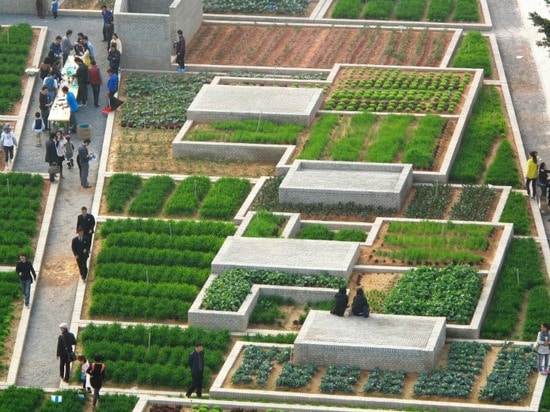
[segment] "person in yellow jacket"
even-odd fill
[[[526,174],[526,190],[529,197],[536,198],[536,184],[538,176],[537,153],[536,151],[532,151],[529,153],[530,157],[527,161]],[[532,190],[530,190],[530,185],[531,187]]]

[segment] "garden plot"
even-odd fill
[[[189,51],[186,56],[186,62],[193,65],[236,66],[249,66],[330,69],[336,63],[377,64],[389,65],[394,64],[412,66],[439,66],[450,45],[452,38],[459,33],[454,30],[411,29],[407,30],[374,28],[366,26],[344,28],[344,27],[311,26],[287,24],[283,26],[271,24],[233,24],[203,23],[190,43]],[[385,50],[401,51],[400,55],[388,54]]]
[[[210,390],[210,395],[215,398],[255,399],[259,397],[275,402],[290,401],[313,404],[319,403],[360,407],[379,407],[400,409],[411,406],[421,409],[435,409],[453,407],[461,410],[476,411],[485,408],[495,411],[519,411],[538,403],[540,394],[537,389],[542,387],[543,381],[536,372],[535,356],[530,347],[518,345],[491,346],[483,342],[454,342],[444,345],[437,367],[420,374],[404,371],[392,372],[378,368],[366,371],[353,366],[333,365],[316,367],[311,364],[300,366],[289,361],[290,346],[241,343],[236,344]],[[508,384],[503,384],[502,391],[495,391],[495,385],[498,379],[515,368],[522,371],[514,376]]]

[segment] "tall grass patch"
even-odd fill
[[[498,149],[495,157],[488,169],[485,179],[485,183],[490,184],[506,186],[511,186],[517,188],[521,187],[518,168],[516,164],[514,151],[510,143],[507,139],[503,139]]]
[[[500,222],[513,223],[514,225],[514,234],[519,235],[530,235],[530,227],[531,223],[527,205],[528,199],[522,193],[511,192],[508,198],[505,206],[500,218]]]
[[[487,38],[483,36],[480,32],[473,31],[468,33],[464,36],[453,60],[452,67],[483,69],[485,77],[491,77],[492,73],[491,60],[491,53]]]

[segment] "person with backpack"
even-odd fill
[[[94,357],[94,361],[91,366],[87,369],[86,373],[90,375],[90,383],[94,391],[93,394],[93,400],[92,407],[95,408],[100,397],[100,390],[102,386],[103,382],[105,378],[105,372],[106,366],[103,362],[102,364],[103,358],[101,355],[97,354]]]
[[[41,145],[41,138],[42,134],[46,127],[45,123],[41,116],[41,114],[39,111],[35,113],[35,118],[33,121],[33,132],[35,133],[36,147],[40,147]]]

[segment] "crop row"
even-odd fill
[[[203,5],[204,13],[222,13],[237,14],[241,13],[246,14],[277,14],[299,16],[304,16],[310,3],[310,0],[283,0],[275,2],[268,0],[248,1],[250,0],[206,0]]]
[[[232,377],[231,380],[233,384],[247,383],[254,382],[259,385],[265,385],[273,366],[273,361],[277,361],[280,365],[290,360],[290,348],[273,347],[268,350],[265,350],[258,346],[252,345],[246,347],[243,354],[243,361]]]
[[[185,138],[190,141],[209,141],[232,142],[256,144],[266,143],[275,144],[296,144],[299,133],[303,130],[303,126],[292,124],[279,124],[265,120],[261,121],[257,120],[246,120],[242,121],[215,122],[204,125],[190,131]]]
[[[283,215],[277,215],[267,211],[262,210],[258,210],[247,227],[243,236],[248,237],[262,237],[275,238],[280,236],[285,219]]]
[[[337,231],[333,231],[321,224],[312,224],[302,228],[297,238],[304,239],[329,240],[342,241],[364,242],[367,234],[363,231],[358,229],[341,229]]]
[[[14,105],[21,97],[22,79],[26,65],[26,61],[33,38],[32,27],[27,23],[22,23],[0,29],[0,63],[0,90],[0,114],[4,114],[13,109]]]
[[[445,367],[439,366],[427,372],[422,372],[419,376],[414,388],[415,395],[421,395],[443,397],[470,398],[471,397],[474,380],[480,373],[484,362],[486,353],[490,350],[490,345],[476,342],[464,342],[452,342],[450,348],[448,356],[448,362]]]
[[[516,161],[516,157],[510,141],[506,139],[502,139],[492,162],[489,166],[486,174],[485,181],[487,184],[507,186],[511,186],[517,188],[521,187],[521,185],[518,168]]]
[[[113,316],[129,319],[143,318],[148,319],[171,319],[179,321],[186,320],[189,307],[197,295],[200,288],[208,276],[211,262],[226,237],[234,232],[234,226],[212,222],[161,222],[134,220],[108,221],[100,227],[100,235],[104,237],[94,271],[96,280],[92,288],[92,303],[89,310],[91,316]]]
[[[496,139],[506,135],[507,131],[506,122],[501,103],[501,99],[496,89],[492,86],[481,89],[480,93],[474,105],[472,113],[468,122],[464,133],[459,151],[451,169],[450,178],[453,182],[464,183],[477,183],[485,170],[486,166],[486,160],[490,153]]]
[[[413,218],[430,219],[438,219],[442,218],[447,206],[451,200],[451,186],[443,184],[443,185],[436,183],[436,184],[416,186],[412,200],[408,206],[405,213],[407,217]]]
[[[10,332],[10,323],[13,317],[14,301],[19,297],[21,292],[19,282],[19,278],[15,272],[0,272],[0,355],[4,354],[4,349],[5,341]],[[5,366],[1,360],[0,362],[0,368]]]
[[[312,275],[290,274],[282,272],[257,270],[232,269],[216,277],[210,286],[206,291],[202,304],[202,308],[207,310],[236,311],[239,309],[246,297],[250,292],[253,284],[260,284],[290,286],[323,287],[337,289],[340,287],[347,287],[347,282],[345,279],[329,275]]]
[[[369,0],[366,4],[360,0],[337,0],[331,16],[333,18],[390,20],[419,21],[423,20],[440,22],[453,21],[475,22],[479,21],[479,17],[476,0],[403,0],[399,1],[395,0]]]
[[[483,36],[480,32],[473,31],[468,33],[463,37],[460,45],[454,57],[452,66],[456,68],[480,68],[484,70],[484,77],[491,77],[492,73],[491,58],[490,49],[488,43],[488,39]]]
[[[108,212],[123,212],[129,202],[128,214],[139,216],[155,216],[163,213],[169,216],[191,216],[198,213],[201,218],[227,220],[232,218],[250,191],[250,182],[243,179],[225,177],[220,179],[212,185],[210,179],[205,176],[191,176],[182,181],[177,187],[173,179],[168,176],[155,176],[148,179],[142,185],[142,179],[138,176],[127,174],[115,174],[109,181],[106,195],[107,207]]]
[[[398,394],[402,392],[404,382],[407,372],[403,370],[392,372],[394,371],[385,371],[375,367],[369,374],[368,381],[363,387],[363,392],[369,392],[374,391],[391,394]]]
[[[138,74],[134,73],[125,78],[126,94],[128,98],[121,111],[121,125],[133,127],[179,127],[186,121],[186,110],[193,100],[203,85],[211,82],[213,75],[200,73],[183,76],[171,75],[166,74],[161,76],[146,74]]]
[[[401,162],[412,163],[415,169],[430,169],[434,161],[437,145],[447,121],[438,115],[429,115],[419,118],[408,115],[401,115],[377,116],[370,113],[361,113],[351,117],[348,126],[346,118],[336,116],[331,114],[322,116],[312,128],[308,139],[298,158],[314,160],[325,159],[339,161],[362,161],[391,163],[401,156]],[[343,135],[338,138],[334,138],[339,134]]]
[[[34,254],[32,247],[32,240],[37,231],[38,217],[41,211],[41,203],[44,180],[38,175],[14,173],[7,173],[0,176],[0,264],[6,264],[11,265],[16,263],[20,253],[26,253],[31,259]]]
[[[109,367],[109,373],[108,377],[113,383],[140,384],[155,386],[165,386],[177,388],[186,388],[191,382],[190,370],[187,366],[187,356],[191,353],[196,342],[201,342],[208,351],[205,357],[205,386],[207,386],[212,373],[217,371],[223,363],[223,355],[227,351],[229,343],[229,334],[225,331],[212,331],[190,327],[185,329],[162,326],[147,327],[140,325],[123,328],[120,324],[102,325],[90,324],[79,335],[79,344],[83,345],[83,354],[90,356],[95,353],[101,353]]]
[[[392,288],[384,304],[383,312],[390,314],[400,314],[424,316],[445,316],[449,322],[455,322],[461,324],[468,324],[478,302],[482,287],[482,277],[477,271],[465,266],[449,266],[444,268],[420,267],[406,272],[399,280],[396,286]]]

